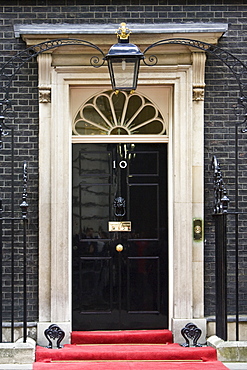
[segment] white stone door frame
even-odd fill
[[[40,54],[39,59],[40,116],[39,149],[39,254],[39,305],[38,344],[45,344],[43,332],[52,323],[56,323],[67,332],[66,342],[69,342],[69,334],[71,330],[71,250],[71,126],[72,119],[70,111],[70,85],[80,84],[85,86],[100,85],[109,85],[109,77],[105,66],[93,73],[91,67],[51,66],[52,58],[51,54]],[[139,79],[139,85],[169,85],[173,87],[173,111],[169,124],[169,245],[169,316],[170,326],[180,322],[180,320],[190,320],[203,317],[204,296],[203,271],[203,242],[193,242],[192,233],[192,217],[203,218],[203,134],[204,130],[203,107],[204,67],[205,55],[201,52],[191,53],[192,64],[149,67],[142,67]],[[167,138],[160,136],[147,136],[147,139],[134,135],[130,137],[120,136],[121,141],[142,142],[167,142]],[[85,142],[97,142],[117,140],[110,136],[84,136]]]

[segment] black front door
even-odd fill
[[[73,144],[73,240],[72,244],[73,298],[73,330],[128,329],[143,329],[166,328],[168,320],[168,224],[167,197],[167,144]]]

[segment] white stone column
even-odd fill
[[[50,144],[51,136],[51,67],[52,55],[47,53],[38,55],[39,83],[39,319],[37,331],[38,331],[38,342],[42,343],[41,338],[43,338],[44,330],[48,327],[51,320],[51,191],[50,182],[51,172],[50,168],[51,154],[51,148]]]
[[[173,125],[171,134],[172,148],[172,162],[173,192],[173,314],[171,322],[171,327],[175,342],[182,342],[180,335],[181,330],[184,326],[184,323],[188,323],[193,316],[193,312],[192,301],[193,297],[192,284],[192,236],[191,229],[192,207],[192,146],[191,142],[192,128],[192,68],[188,65],[188,69],[181,73],[177,74],[177,80],[174,86],[174,108]]]
[[[69,221],[70,223],[69,196],[70,191],[69,174],[70,124],[65,113],[69,106],[69,101],[64,99],[64,91],[67,87],[62,78],[62,82],[52,67],[52,54],[41,54],[38,59],[39,67],[39,187],[39,319],[37,331],[38,344],[46,346],[47,342],[43,331],[48,328],[50,324],[57,324],[65,331],[66,336],[62,343],[69,342],[71,327],[70,267]]]
[[[51,232],[50,186],[50,138],[51,116],[51,102],[50,98],[51,94],[51,79],[50,75],[51,71],[51,54],[42,54],[38,56],[39,78],[39,301],[43,303],[39,305],[39,321],[50,321],[50,308],[51,267],[50,244]],[[45,89],[46,98],[44,99],[43,93]]]
[[[71,190],[70,175],[71,122],[68,118],[69,102],[69,87],[61,76],[54,70],[52,75],[53,79],[52,87],[54,91],[52,97],[52,114],[51,137],[51,230],[52,228],[51,240],[51,321],[63,322],[68,323],[71,321],[71,293],[70,288],[71,276],[71,263],[70,256],[71,248],[70,231],[71,227],[70,222],[71,218],[70,199]]]
[[[203,102],[205,53],[192,53],[192,67],[188,72],[186,78],[180,81],[179,92],[175,88],[174,99],[174,124],[172,136],[173,147],[174,205],[173,230],[174,248],[173,256],[174,264],[174,314],[172,320],[172,328],[175,342],[184,343],[184,340],[181,335],[181,330],[187,323],[192,322],[202,329],[201,343],[205,342],[206,334],[206,321],[203,317],[204,311],[204,270],[203,241],[197,242],[193,241],[193,218],[203,218],[203,195],[204,189],[203,180],[203,168],[204,110]]]
[[[193,121],[192,144],[192,162],[193,184],[192,206],[193,218],[198,219],[202,219],[203,224],[204,210],[204,132],[204,83],[206,54],[202,52],[192,52],[193,69]],[[203,237],[201,241],[193,241],[193,318],[200,318],[204,317],[204,244]]]

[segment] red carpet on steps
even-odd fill
[[[147,370],[186,370],[228,370],[222,363],[218,361],[213,362],[195,363],[191,363],[178,362],[174,363],[170,362],[154,362],[150,363],[146,362],[115,362],[117,363],[107,362],[103,363],[99,362],[89,363],[91,362],[76,363],[78,364],[72,363],[68,364],[62,363],[34,363],[33,370],[97,370]]]
[[[198,360],[205,361],[216,361],[216,351],[211,347],[184,348],[177,344],[171,344],[167,345],[163,344],[145,344],[141,345],[135,344],[128,344],[90,345],[84,344],[86,345],[65,345],[63,349],[56,349],[52,350],[41,347],[37,347],[36,354],[36,361],[46,362],[49,361],[65,361],[88,360],[134,360],[167,360],[194,361]]]
[[[96,343],[100,344],[127,343],[160,343],[173,343],[172,331],[167,330],[128,330],[124,331],[102,331],[89,332],[83,331],[76,331],[72,332],[71,339],[71,344],[75,344]]]
[[[48,349],[43,347],[37,346],[36,351],[36,361],[33,366],[33,370],[71,370],[90,369],[107,370],[115,369],[120,370],[124,369],[137,370],[161,369],[202,370],[222,370],[227,369],[221,362],[217,361],[216,352],[212,347],[196,347],[185,348],[172,342],[172,333],[167,330],[148,330],[132,331],[128,331],[94,332],[73,332],[71,336],[71,345],[66,345],[61,349]]]

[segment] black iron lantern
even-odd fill
[[[144,59],[144,55],[139,49],[136,45],[129,43],[129,38],[130,30],[126,28],[126,24],[122,22],[121,26],[117,32],[118,39],[118,43],[113,45],[109,50],[108,54],[104,57],[107,61],[113,90],[120,90],[131,91],[136,89],[138,77],[140,62],[141,59]]]

